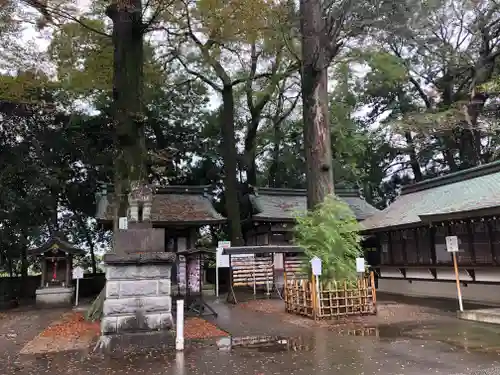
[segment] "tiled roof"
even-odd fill
[[[258,213],[253,215],[254,220],[284,220],[288,221],[294,219],[296,212],[305,211],[307,207],[307,198],[305,189],[286,189],[264,188],[259,188],[254,196],[251,198],[254,208]],[[335,188],[335,194],[348,204],[358,220],[363,220],[380,211],[359,196],[357,191],[345,189]]]
[[[208,194],[209,187],[203,186],[166,186],[168,187],[157,188],[153,198],[151,213],[151,219],[153,223],[160,223],[191,222],[204,223],[225,222],[226,219],[214,209],[210,198]],[[106,196],[102,197],[98,205],[97,220],[108,221],[112,220],[113,214],[113,195],[109,194]]]
[[[363,222],[363,227],[367,230],[379,229],[421,223],[420,216],[435,215],[446,215],[475,210],[489,209],[500,206],[500,161],[499,161],[425,181],[403,188],[401,195],[387,208],[373,216]]]
[[[86,253],[85,250],[78,248],[66,240],[65,240],[63,236],[59,237],[60,236],[53,236],[45,243],[40,247],[28,249],[28,255],[39,255],[44,253],[52,249],[52,248],[59,249],[64,252],[69,253],[73,255],[83,255]]]

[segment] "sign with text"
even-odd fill
[[[73,279],[82,279],[84,276],[84,271],[82,267],[75,267],[72,272]]]
[[[123,230],[127,230],[128,228],[128,221],[127,217],[120,217],[119,220],[119,229]]]
[[[321,259],[316,256],[312,258],[310,262],[312,267],[312,271],[314,276],[321,276],[322,272],[322,263]]]
[[[360,257],[356,258],[356,271],[359,273],[365,273],[365,259],[363,258],[358,258]]]
[[[459,244],[458,237],[456,236],[446,236],[446,247],[448,252],[458,252],[459,250]]]
[[[227,268],[230,266],[229,263],[229,257],[228,255],[224,255],[222,254],[224,249],[226,248],[230,248],[231,246],[231,242],[229,241],[219,241],[218,243],[216,257],[217,268]]]

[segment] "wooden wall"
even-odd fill
[[[378,234],[381,257],[380,265],[452,265],[451,255],[446,251],[445,237],[451,235],[458,236],[461,250],[458,254],[458,260],[460,264],[479,265],[486,265],[497,264],[497,259],[500,259],[500,220],[486,219],[442,223],[432,227],[422,227],[390,231]]]

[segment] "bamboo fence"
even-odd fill
[[[363,277],[353,281],[333,281],[317,285],[314,276],[311,280],[305,279],[298,280],[294,279],[285,281],[285,300],[286,312],[306,316],[315,319],[328,319],[359,315],[363,315],[376,314],[376,295],[373,272],[367,277]]]

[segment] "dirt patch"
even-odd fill
[[[83,314],[76,312],[70,312],[63,315],[61,319],[52,323],[36,337],[25,345],[21,351],[21,354],[38,354],[42,353],[66,351],[85,349],[92,345],[100,334],[100,327],[98,322],[89,322],[85,321]]]
[[[254,300],[237,305],[242,308],[261,313],[267,313],[281,316],[283,320],[300,326],[309,326],[330,327],[335,328],[349,326],[372,326],[394,324],[424,322],[434,322],[450,318],[439,309],[416,305],[393,302],[380,302],[377,306],[377,315],[356,316],[339,318],[338,320],[328,320],[314,321],[305,317],[291,314],[285,312],[284,302],[280,300]]]
[[[204,339],[228,336],[228,333],[221,330],[213,324],[203,319],[199,318],[188,318],[185,322],[184,333],[185,339]]]

